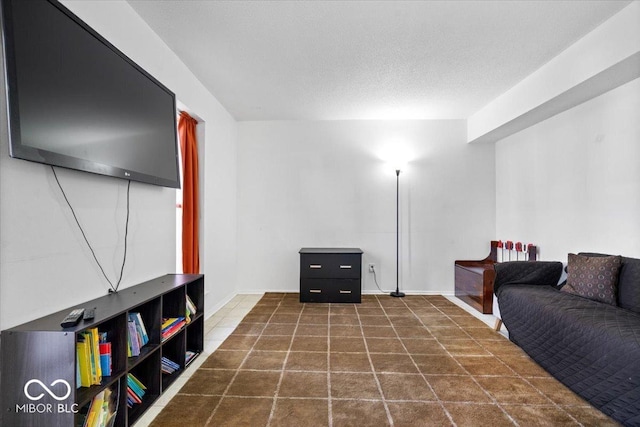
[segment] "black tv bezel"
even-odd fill
[[[17,72],[15,66],[15,51],[13,33],[12,8],[13,0],[1,0],[0,17],[2,25],[4,73],[6,92],[6,100],[9,135],[9,155],[14,158],[86,172],[140,182],[164,187],[180,189],[180,172],[177,130],[177,120],[173,120],[173,125],[175,145],[176,179],[169,179],[138,172],[45,150],[23,145],[21,136],[19,110],[19,99],[17,87]],[[127,56],[57,0],[41,0],[48,2],[73,21],[89,34],[116,54],[171,97],[173,104],[173,109],[177,114],[175,94]]]

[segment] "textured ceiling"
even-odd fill
[[[182,60],[197,77],[237,120],[444,119],[466,118],[533,72],[624,7],[629,1],[264,1],[128,0],[132,7]]]

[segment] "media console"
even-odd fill
[[[1,398],[0,425],[16,427],[70,427],[82,425],[90,406],[103,391],[108,390],[112,397],[113,427],[131,426],[184,371],[185,367],[203,350],[204,332],[204,275],[167,275],[122,290],[6,330],[1,333],[2,344]],[[86,332],[96,328],[111,345],[111,375],[104,375],[97,384],[80,388],[77,345]],[[130,320],[139,315],[145,326],[149,342],[139,348],[139,355],[128,357]],[[94,319],[82,321],[71,328],[61,328],[60,323],[71,310],[76,308],[95,309]],[[131,374],[147,387],[140,401],[128,407],[127,402],[127,386]],[[163,318],[190,318],[167,333],[163,328]],[[179,367],[169,374],[163,373],[163,357],[172,360]],[[195,314],[188,308],[192,302],[195,307]]]

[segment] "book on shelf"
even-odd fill
[[[171,374],[180,369],[180,365],[165,357],[162,357],[161,360],[162,368],[162,372],[166,374]]]
[[[100,363],[102,371],[104,376],[110,376],[112,371],[112,360],[111,343],[102,343],[99,345],[100,351]]]
[[[117,411],[117,406],[116,402],[117,396],[108,388],[98,393],[91,401],[90,403],[82,425],[84,427],[108,427],[112,426],[115,420],[115,416]]]
[[[97,328],[92,328],[78,334],[76,345],[77,368],[80,375],[80,385],[83,387],[90,387],[91,385],[100,384],[102,379],[102,372],[100,360],[99,337],[99,332]]]
[[[140,313],[133,312],[128,314],[128,357],[139,356],[142,347],[149,342],[148,334]]]
[[[76,344],[76,353],[78,369],[80,376],[80,383],[81,387],[90,387],[92,384],[91,375],[90,356],[89,343],[83,334],[78,335],[78,340]]]
[[[161,333],[162,341],[166,340],[179,331],[186,323],[185,317],[176,317],[174,318],[163,318],[162,328],[161,329]]]
[[[131,407],[135,404],[141,403],[147,387],[137,378],[132,374],[130,372],[127,376],[127,406]]]
[[[185,366],[186,366],[200,353],[188,350],[186,351],[185,360]]]
[[[131,388],[127,388],[127,406],[132,409],[133,405],[142,403],[142,399],[138,396],[133,391]]]
[[[138,339],[142,346],[146,345],[149,341],[147,331],[144,322],[140,313],[138,311],[133,313],[129,313],[129,320],[134,322],[137,331]]]
[[[190,298],[188,294],[186,296],[186,323],[190,323],[192,317],[197,313],[197,309],[191,298]]]
[[[129,320],[127,323],[128,329],[128,357],[139,356],[140,352],[140,344],[138,340],[137,333],[134,322]]]
[[[91,341],[90,349],[91,349],[92,375],[93,380],[93,384],[100,384],[102,377],[102,373],[100,364],[99,341],[99,333],[98,328],[92,328],[88,330],[88,335]]]
[[[82,385],[82,379],[80,369],[80,359],[78,355],[76,357],[76,387],[81,389]],[[79,350],[78,343],[76,343],[76,354],[78,354]]]
[[[100,365],[103,376],[110,376],[112,373],[112,354],[111,343],[106,340],[108,340],[106,332],[99,332],[99,343]]]

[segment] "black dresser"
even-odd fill
[[[362,250],[358,248],[303,248],[299,251],[300,255],[300,302],[361,303],[361,292]]]

